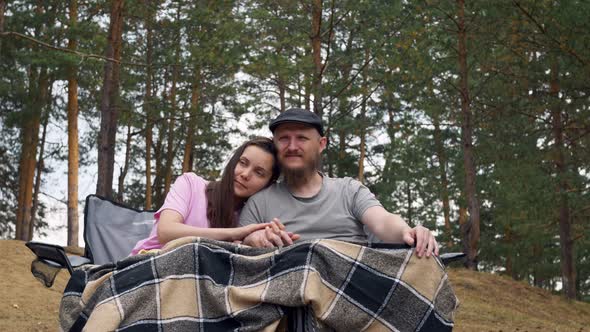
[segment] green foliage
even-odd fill
[[[541,1],[493,2],[478,0],[466,2],[468,85],[473,113],[477,195],[481,205],[480,267],[553,290],[560,281],[559,180],[566,179],[570,215],[580,298],[587,298],[590,291],[590,226],[590,110],[587,78],[590,73],[589,23],[590,5],[582,1]],[[329,143],[324,160],[324,172],[332,176],[359,176],[362,134],[365,140],[364,181],[389,211],[398,213],[413,224],[423,224],[436,230],[446,250],[461,250],[458,209],[465,208],[457,38],[456,3],[432,0],[419,2],[363,1],[322,2],[322,105]],[[119,101],[120,113],[117,149],[123,155],[128,124],[133,135],[128,176],[124,188],[125,203],[142,208],[145,198],[145,137],[148,117],[153,127],[152,170],[154,174],[165,162],[170,119],[174,119],[172,168],[174,177],[180,174],[189,127],[194,129],[192,169],[209,179],[217,178],[228,154],[245,137],[266,129],[269,120],[283,107],[309,107],[314,97],[310,91],[315,74],[311,48],[311,6],[308,2],[260,0],[228,1],[147,0],[126,2]],[[104,61],[48,48],[21,38],[3,37],[0,52],[0,180],[7,185],[0,188],[0,235],[9,237],[15,204],[18,130],[32,108],[31,72],[44,66],[56,84],[52,95],[51,120],[65,129],[65,82],[68,66],[75,66],[78,72],[80,117],[89,127],[81,136],[81,165],[94,164]],[[67,38],[77,37],[79,53],[102,55],[107,43],[108,4],[103,1],[80,2],[79,24],[69,28],[66,2],[44,1],[42,14],[36,14],[37,1],[22,0],[9,2],[4,30],[23,33],[56,47],[67,48]],[[552,113],[557,108],[563,115],[565,172],[558,177]],[[152,15],[153,41],[151,98],[146,99],[148,15]],[[49,148],[47,165],[66,158],[64,146]],[[451,233],[446,233],[443,217],[443,192],[448,192]],[[158,204],[163,198],[161,174],[152,175]],[[551,73],[557,65],[559,95],[550,95]],[[174,69],[178,69],[175,108],[170,100]],[[192,100],[195,91],[199,94],[196,108]],[[238,122],[250,118],[247,129]]]

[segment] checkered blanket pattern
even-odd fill
[[[285,313],[295,307],[311,308],[316,327],[345,331],[451,331],[453,326],[453,315],[458,303],[443,267],[438,259],[417,258],[413,249],[404,246],[383,244],[372,247],[332,240],[319,240],[302,242],[280,249],[256,248],[200,238],[188,237],[171,242],[159,253],[134,256],[115,263],[98,266],[86,266],[75,271],[65,290],[60,307],[60,325],[66,331],[243,331],[273,331],[286,329]]]

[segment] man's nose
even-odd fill
[[[296,145],[296,140],[294,139],[289,139],[287,146],[287,149],[290,150],[297,150],[298,148],[297,143]]]

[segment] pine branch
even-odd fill
[[[101,55],[85,53],[70,49],[56,46],[47,43],[30,36],[16,32],[12,31],[5,32],[1,32],[0,37],[4,37],[13,36],[27,40],[44,47],[50,49],[62,52],[76,55],[84,59],[94,59],[98,60],[111,62],[119,64],[134,66],[143,67],[147,67],[147,64],[121,61],[111,58],[106,57]]]
[[[576,51],[569,47],[564,43],[549,35],[547,31],[539,21],[516,0],[512,0],[513,4],[539,29],[541,33],[549,38],[549,40],[555,44],[561,49],[565,51],[572,56],[581,64],[586,67],[590,65],[588,61],[582,58]]]

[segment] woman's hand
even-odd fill
[[[230,241],[241,241],[249,235],[254,232],[265,229],[265,228],[270,226],[270,223],[261,223],[259,224],[251,224],[246,226],[238,227],[231,229],[232,231],[231,237]]]

